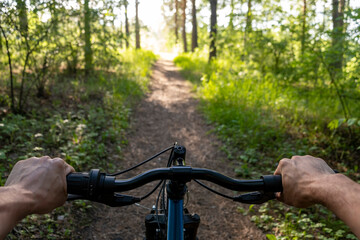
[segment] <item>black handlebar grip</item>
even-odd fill
[[[261,176],[264,182],[264,191],[267,192],[283,192],[282,179],[281,175],[264,175],[266,176]]]
[[[87,196],[89,185],[89,173],[85,172],[84,173],[78,172],[74,172],[76,173],[71,173],[67,175],[66,180],[67,178],[67,190],[68,194],[74,194],[78,195]]]

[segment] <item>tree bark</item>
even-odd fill
[[[126,48],[129,48],[129,36],[130,38],[129,25],[127,11],[128,1],[126,0],[125,3],[125,24],[126,40]]]
[[[334,74],[341,73],[343,60],[344,42],[345,35],[344,34],[344,16],[345,0],[332,0],[333,9],[332,10],[332,19],[333,23],[332,38],[332,51],[331,62],[330,67],[333,73]]]
[[[136,21],[135,25],[136,41],[136,49],[140,49],[140,28],[139,23],[138,12],[138,8],[139,2],[140,1],[136,0]]]
[[[178,0],[175,0],[175,14],[174,18],[175,22],[175,43],[177,44],[179,40],[179,34],[178,36],[179,26],[178,18],[179,12]]]
[[[183,0],[182,3],[182,30],[183,46],[183,51],[186,52],[187,52],[187,46],[186,29],[186,0]]]
[[[89,6],[89,0],[85,0],[84,3],[84,31],[85,43],[84,47],[85,57],[85,76],[87,76],[91,73],[92,69],[92,59],[93,61],[91,42],[91,25],[90,27],[91,14]]]
[[[197,27],[196,8],[196,0],[192,0],[192,52],[194,52],[197,47],[198,49],[198,36]]]
[[[230,4],[231,10],[229,17],[230,17],[229,21],[229,25],[228,26],[230,30],[233,30],[234,29],[234,25],[233,21],[234,17],[234,11],[235,7],[234,0],[231,0]]]
[[[306,22],[307,8],[307,4],[306,0],[303,0],[303,4],[302,21],[302,27],[301,44],[301,54],[303,55],[305,50],[306,38]]]
[[[14,82],[13,78],[12,61],[11,56],[10,49],[7,37],[4,30],[3,29],[0,24],[0,29],[5,40],[6,47],[8,59],[9,68],[10,80],[10,92],[11,104],[11,108],[12,112],[15,112],[15,102],[14,89],[13,82]]]
[[[19,14],[20,31],[21,35],[27,38],[28,34],[28,24],[27,11],[26,4],[25,0],[16,0],[17,5],[16,6],[17,9]]]
[[[246,52],[247,45],[247,41],[248,33],[250,33],[252,30],[252,0],[248,0],[248,6],[246,18],[246,23],[244,35],[244,48]]]
[[[209,62],[212,58],[216,58],[217,53],[216,52],[216,44],[217,26],[217,0],[210,0],[211,15],[210,20],[210,45],[209,58]]]

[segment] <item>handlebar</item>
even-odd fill
[[[282,182],[281,175],[271,175],[263,176],[259,179],[251,180],[240,180],[231,178],[213,170],[198,168],[194,168],[186,166],[175,166],[167,168],[159,168],[148,171],[129,179],[117,179],[113,176],[108,176],[97,169],[93,169],[89,172],[79,173],[70,173],[67,177],[67,187],[69,195],[69,199],[86,199],[103,203],[112,206],[122,206],[132,204],[141,200],[140,198],[118,194],[118,192],[122,192],[134,189],[142,186],[148,183],[158,180],[168,180],[180,182],[184,184],[193,180],[204,180],[209,181],[228,189],[242,192],[259,191],[238,196],[232,200],[247,203],[262,203],[271,199],[275,198],[274,192],[282,192]]]

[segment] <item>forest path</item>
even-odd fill
[[[220,143],[214,135],[209,133],[211,126],[207,125],[204,119],[196,110],[198,103],[192,92],[192,86],[182,78],[177,69],[170,60],[158,60],[154,67],[150,87],[150,91],[137,107],[132,115],[131,128],[128,133],[127,138],[129,143],[123,150],[124,157],[121,164],[123,170],[153,155],[166,147],[171,146],[175,141],[187,148],[186,164],[196,167],[202,167],[217,170],[231,177],[235,177],[232,167],[224,154],[219,149]],[[191,181],[188,186],[190,192],[187,207],[191,212],[199,214],[201,219],[198,235],[199,239],[266,239],[265,235],[251,222],[248,216],[244,216],[237,211],[238,204],[209,192]],[[144,239],[145,235],[144,219],[150,210],[135,205],[118,208],[111,208],[100,204],[95,211],[95,219],[90,226],[84,229],[83,236],[87,239],[114,239],[121,240]],[[168,157],[168,153],[153,161],[129,173],[125,177],[129,177],[154,167],[165,167]],[[137,196],[141,196],[148,192],[156,184],[154,183],[130,192]],[[154,193],[151,197],[141,202],[141,205],[151,208],[158,194]]]

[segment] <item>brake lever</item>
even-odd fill
[[[257,191],[258,192],[252,192],[244,194],[239,195],[234,198],[234,201],[243,203],[248,204],[261,204],[273,199],[277,198],[276,197],[274,192],[267,192],[265,193]]]
[[[67,196],[67,200],[65,201],[71,201],[81,199],[85,199],[84,196],[80,195],[72,194],[68,194]]]
[[[97,202],[113,207],[117,207],[131,205],[133,204],[141,201],[141,199],[137,197],[127,195],[123,195],[118,193],[114,193],[113,195],[101,195],[94,199],[95,198],[88,198],[81,195],[72,194],[68,194],[67,202],[68,201],[78,200],[80,199],[93,201]]]
[[[112,207],[117,207],[131,205],[137,203],[141,201],[141,198],[136,197],[127,195],[123,195],[118,193],[114,193],[113,195],[106,195],[100,196],[98,200],[94,200],[100,203],[102,203]]]

